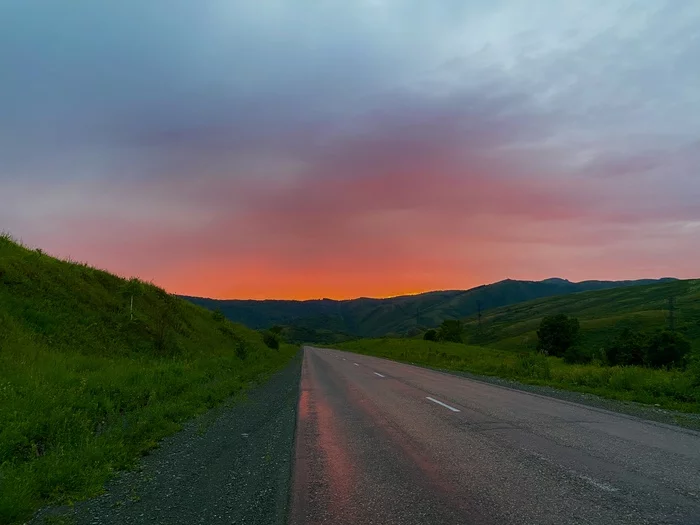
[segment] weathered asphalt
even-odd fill
[[[266,383],[249,391],[246,400],[215,410],[191,423],[186,429],[164,440],[159,448],[144,458],[139,471],[122,474],[107,484],[105,495],[76,505],[70,509],[45,509],[31,523],[76,523],[80,525],[114,525],[147,524],[151,525],[240,524],[283,524],[287,518],[301,359],[299,354],[284,370],[277,373]]]
[[[466,524],[470,523],[587,524],[700,524],[700,433],[584,405],[479,382],[454,375],[362,355],[307,347],[303,363],[289,524]]]

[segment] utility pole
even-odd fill
[[[675,333],[675,309],[676,311],[675,302],[675,296],[670,296],[668,300],[669,318],[669,328],[672,333]]]

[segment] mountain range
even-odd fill
[[[288,337],[305,341],[330,342],[359,337],[375,337],[391,335],[415,335],[426,328],[438,326],[444,319],[470,317],[482,311],[540,298],[589,291],[673,281],[672,278],[623,281],[593,281],[573,282],[559,278],[552,278],[541,281],[506,280],[466,290],[433,291],[420,294],[377,299],[364,297],[348,300],[321,299],[300,301],[294,300],[224,300],[183,296],[187,300],[212,310],[218,310],[229,319],[257,329],[279,326],[287,327]]]

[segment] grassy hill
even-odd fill
[[[688,280],[586,292],[535,300],[483,312],[481,324],[473,317],[466,320],[465,340],[468,344],[430,342],[418,337],[408,339],[390,338],[358,340],[339,344],[339,348],[402,361],[517,380],[522,382],[590,393],[619,400],[640,402],[688,412],[700,412],[700,280]],[[561,358],[544,356],[536,352],[537,329],[543,316],[565,313],[580,319],[581,335],[579,345],[600,356],[603,346],[626,327],[649,334],[669,326],[669,297],[674,297],[675,328],[690,340],[695,359],[686,370],[669,370],[634,367],[607,366],[604,362],[595,361],[589,364],[567,364]]]
[[[109,476],[119,469],[129,468],[161,438],[178,430],[184,421],[219,404],[284,366],[298,349],[285,345],[277,351],[264,346],[261,334],[173,296],[152,285],[133,279],[127,281],[86,265],[61,261],[13,242],[8,236],[0,236],[0,523],[14,523],[28,518],[38,507],[51,503],[66,503],[97,494]]]
[[[584,291],[633,286],[657,282],[652,280],[630,281],[589,281],[574,283],[561,279],[549,279],[541,282],[508,280],[467,290],[440,291],[383,299],[360,298],[351,300],[337,301],[328,299],[305,301],[288,301],[218,300],[202,298],[186,297],[189,301],[213,310],[219,310],[228,318],[255,328],[268,328],[274,325],[292,326],[304,333],[308,341],[330,343],[357,337],[376,337],[389,334],[408,335],[420,333],[424,328],[438,326],[445,318],[462,318],[475,314],[480,307],[484,310],[544,297],[567,294]]]
[[[595,350],[602,348],[606,341],[626,326],[644,332],[651,332],[669,326],[669,298],[674,298],[675,328],[689,339],[696,350],[700,351],[700,280],[684,280],[633,287],[627,287],[591,292],[576,293],[564,296],[546,298],[495,309],[484,312],[480,327],[477,318],[469,318],[466,322],[466,338],[469,342],[507,350],[534,350],[537,338],[536,331],[543,316],[562,313],[577,317],[581,323],[582,346]]]

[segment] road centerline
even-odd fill
[[[426,399],[427,399],[450,410],[454,412],[460,412],[460,410],[455,408],[427,395]]]
[[[374,374],[378,376],[378,377],[385,378],[385,376],[377,372],[374,372]]]

